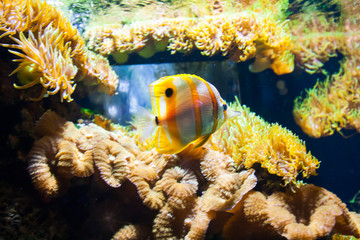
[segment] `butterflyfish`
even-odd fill
[[[144,141],[151,136],[151,143],[155,144],[156,150],[160,153],[172,154],[180,152],[192,143],[195,148],[202,146],[217,129],[227,120],[240,114],[239,112],[232,111],[221,97],[217,89],[210,83],[195,75],[184,74],[163,77],[150,84],[149,89],[153,113],[145,109],[141,108],[137,111],[135,118],[135,125],[140,132],[140,141]]]

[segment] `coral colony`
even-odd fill
[[[15,88],[24,89],[32,87],[37,84],[41,84],[44,88],[39,95],[31,99],[36,100],[41,100],[45,94],[53,95],[60,92],[60,100],[72,101],[71,95],[75,89],[75,79],[79,80],[83,78],[90,82],[94,81],[101,85],[106,92],[110,94],[114,93],[117,87],[118,79],[114,71],[112,71],[107,60],[100,56],[90,52],[86,49],[84,41],[77,31],[63,15],[54,7],[43,2],[31,0],[22,0],[14,1],[6,0],[0,2],[1,21],[0,26],[1,35],[0,36],[1,40],[7,42],[2,44],[2,46],[16,49],[21,52],[10,50],[10,52],[21,58],[13,60],[20,63],[18,67],[13,73],[20,72],[19,76],[24,76],[28,77],[24,81],[29,83],[22,85],[13,84]]]

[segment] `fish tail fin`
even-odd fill
[[[140,141],[143,142],[153,134],[157,126],[155,120],[155,115],[153,114],[148,110],[140,106],[137,106],[136,113],[133,117],[133,124],[136,128],[140,136]]]

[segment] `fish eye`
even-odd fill
[[[223,108],[225,112],[227,109],[227,104],[223,104]]]
[[[173,89],[171,88],[167,88],[165,92],[166,97],[171,97],[173,93]]]

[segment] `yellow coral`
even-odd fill
[[[341,133],[341,129],[355,129],[360,132],[359,118],[360,114],[358,110],[359,106],[360,93],[358,86],[360,78],[360,71],[356,66],[359,61],[353,58],[342,61],[342,70],[338,73],[333,75],[323,82],[319,82],[311,89],[307,91],[307,95],[303,98],[299,97],[295,101],[293,112],[296,123],[301,126],[304,132],[309,135],[316,138],[331,135],[336,131]]]
[[[322,68],[325,62],[331,57],[337,56],[336,50],[340,50],[342,47],[342,42],[345,36],[341,26],[337,24],[338,20],[330,18],[316,10],[315,7],[310,5],[297,15],[289,24],[293,39],[293,43],[290,47],[290,49],[294,54],[297,65],[305,69],[305,71],[311,74],[322,71]]]
[[[293,54],[289,51],[290,41],[290,36],[287,26],[287,21],[277,19],[275,15],[266,10],[262,12],[249,10],[245,10],[238,13],[204,16],[197,19],[184,17],[163,19],[164,20],[135,22],[129,25],[122,26],[116,25],[112,25],[101,27],[94,27],[87,30],[85,36],[89,48],[105,55],[112,53],[117,56],[120,53],[126,53],[137,52],[141,55],[146,54],[147,57],[151,56],[156,51],[161,51],[166,44],[168,49],[173,54],[177,52],[188,53],[195,49],[200,50],[201,54],[208,56],[212,56],[219,53],[230,58],[236,62],[243,61],[254,57],[258,54],[262,54],[270,63],[268,67],[273,69],[276,74],[284,74],[293,71]]]
[[[92,82],[97,82],[100,86],[103,91],[110,95],[115,94],[118,86],[118,77],[113,69],[110,68],[109,61],[101,55],[97,55],[90,51],[86,51],[84,55],[85,59],[83,64],[84,66],[82,69],[83,74],[88,78],[84,78],[91,83]]]
[[[314,9],[315,7],[311,5],[308,7],[298,16],[296,21],[292,21],[290,28],[294,35],[294,43],[291,50],[296,56],[296,62],[300,65],[304,67],[307,72],[312,73],[321,71],[327,74],[322,68],[325,62],[331,57],[336,56],[339,51],[343,56],[341,67],[339,72],[327,77],[325,81],[319,82],[311,89],[307,91],[304,98],[300,97],[296,99],[293,112],[296,121],[301,127],[306,134],[316,138],[331,135],[336,131],[341,132],[342,129],[355,129],[359,132],[359,92],[358,88],[360,77],[360,72],[358,68],[360,62],[358,46],[360,44],[358,12],[360,10],[359,6],[348,1],[343,0],[337,3],[339,6],[339,16],[326,15]]]
[[[213,134],[209,142],[212,149],[225,153],[234,159],[236,168],[240,169],[252,167],[254,163],[260,163],[262,167],[267,169],[269,173],[278,175],[283,178],[285,185],[291,183],[296,184],[297,175],[302,172],[303,177],[308,177],[315,174],[315,170],[319,167],[319,161],[309,153],[306,152],[306,148],[303,142],[291,132],[277,124],[269,124],[253,113],[250,112],[248,108],[241,106],[238,102],[230,105],[231,109],[242,112],[241,116],[228,121],[223,127]]]
[[[40,83],[44,88],[40,96],[32,100],[39,101],[46,93],[52,95],[53,95],[60,91],[60,95],[61,101],[65,100],[70,101],[72,100],[71,96],[76,86],[73,80],[77,72],[77,67],[74,65],[70,56],[72,50],[69,42],[65,45],[63,33],[49,25],[41,34],[40,31],[36,37],[34,35],[31,31],[28,31],[28,38],[21,32],[19,35],[19,39],[11,38],[19,45],[11,45],[24,53],[9,50],[10,52],[22,58],[14,61],[21,62],[16,70],[14,70],[12,74],[27,66],[31,66],[37,74],[39,76],[35,76],[33,81],[23,86],[13,85],[19,89],[23,89],[28,88]],[[52,48],[52,52],[48,50]]]
[[[14,72],[20,72],[18,76],[30,75],[25,80],[29,82],[23,86],[16,86],[14,87],[22,89],[31,87],[39,83],[44,87],[39,97],[32,100],[41,100],[45,94],[52,95],[60,91],[60,100],[72,101],[71,95],[75,88],[75,77],[80,73],[85,76],[88,74],[107,90],[110,95],[114,93],[118,82],[116,74],[111,70],[108,62],[104,60],[101,61],[96,58],[88,57],[89,53],[85,48],[84,40],[80,36],[75,28],[71,26],[70,22],[54,7],[38,0],[19,0],[13,1],[5,0],[0,3],[0,11],[2,14],[0,18],[0,39],[3,43],[1,45],[7,47],[19,49],[21,52],[13,51],[9,51],[21,58],[14,61],[22,62]]]

